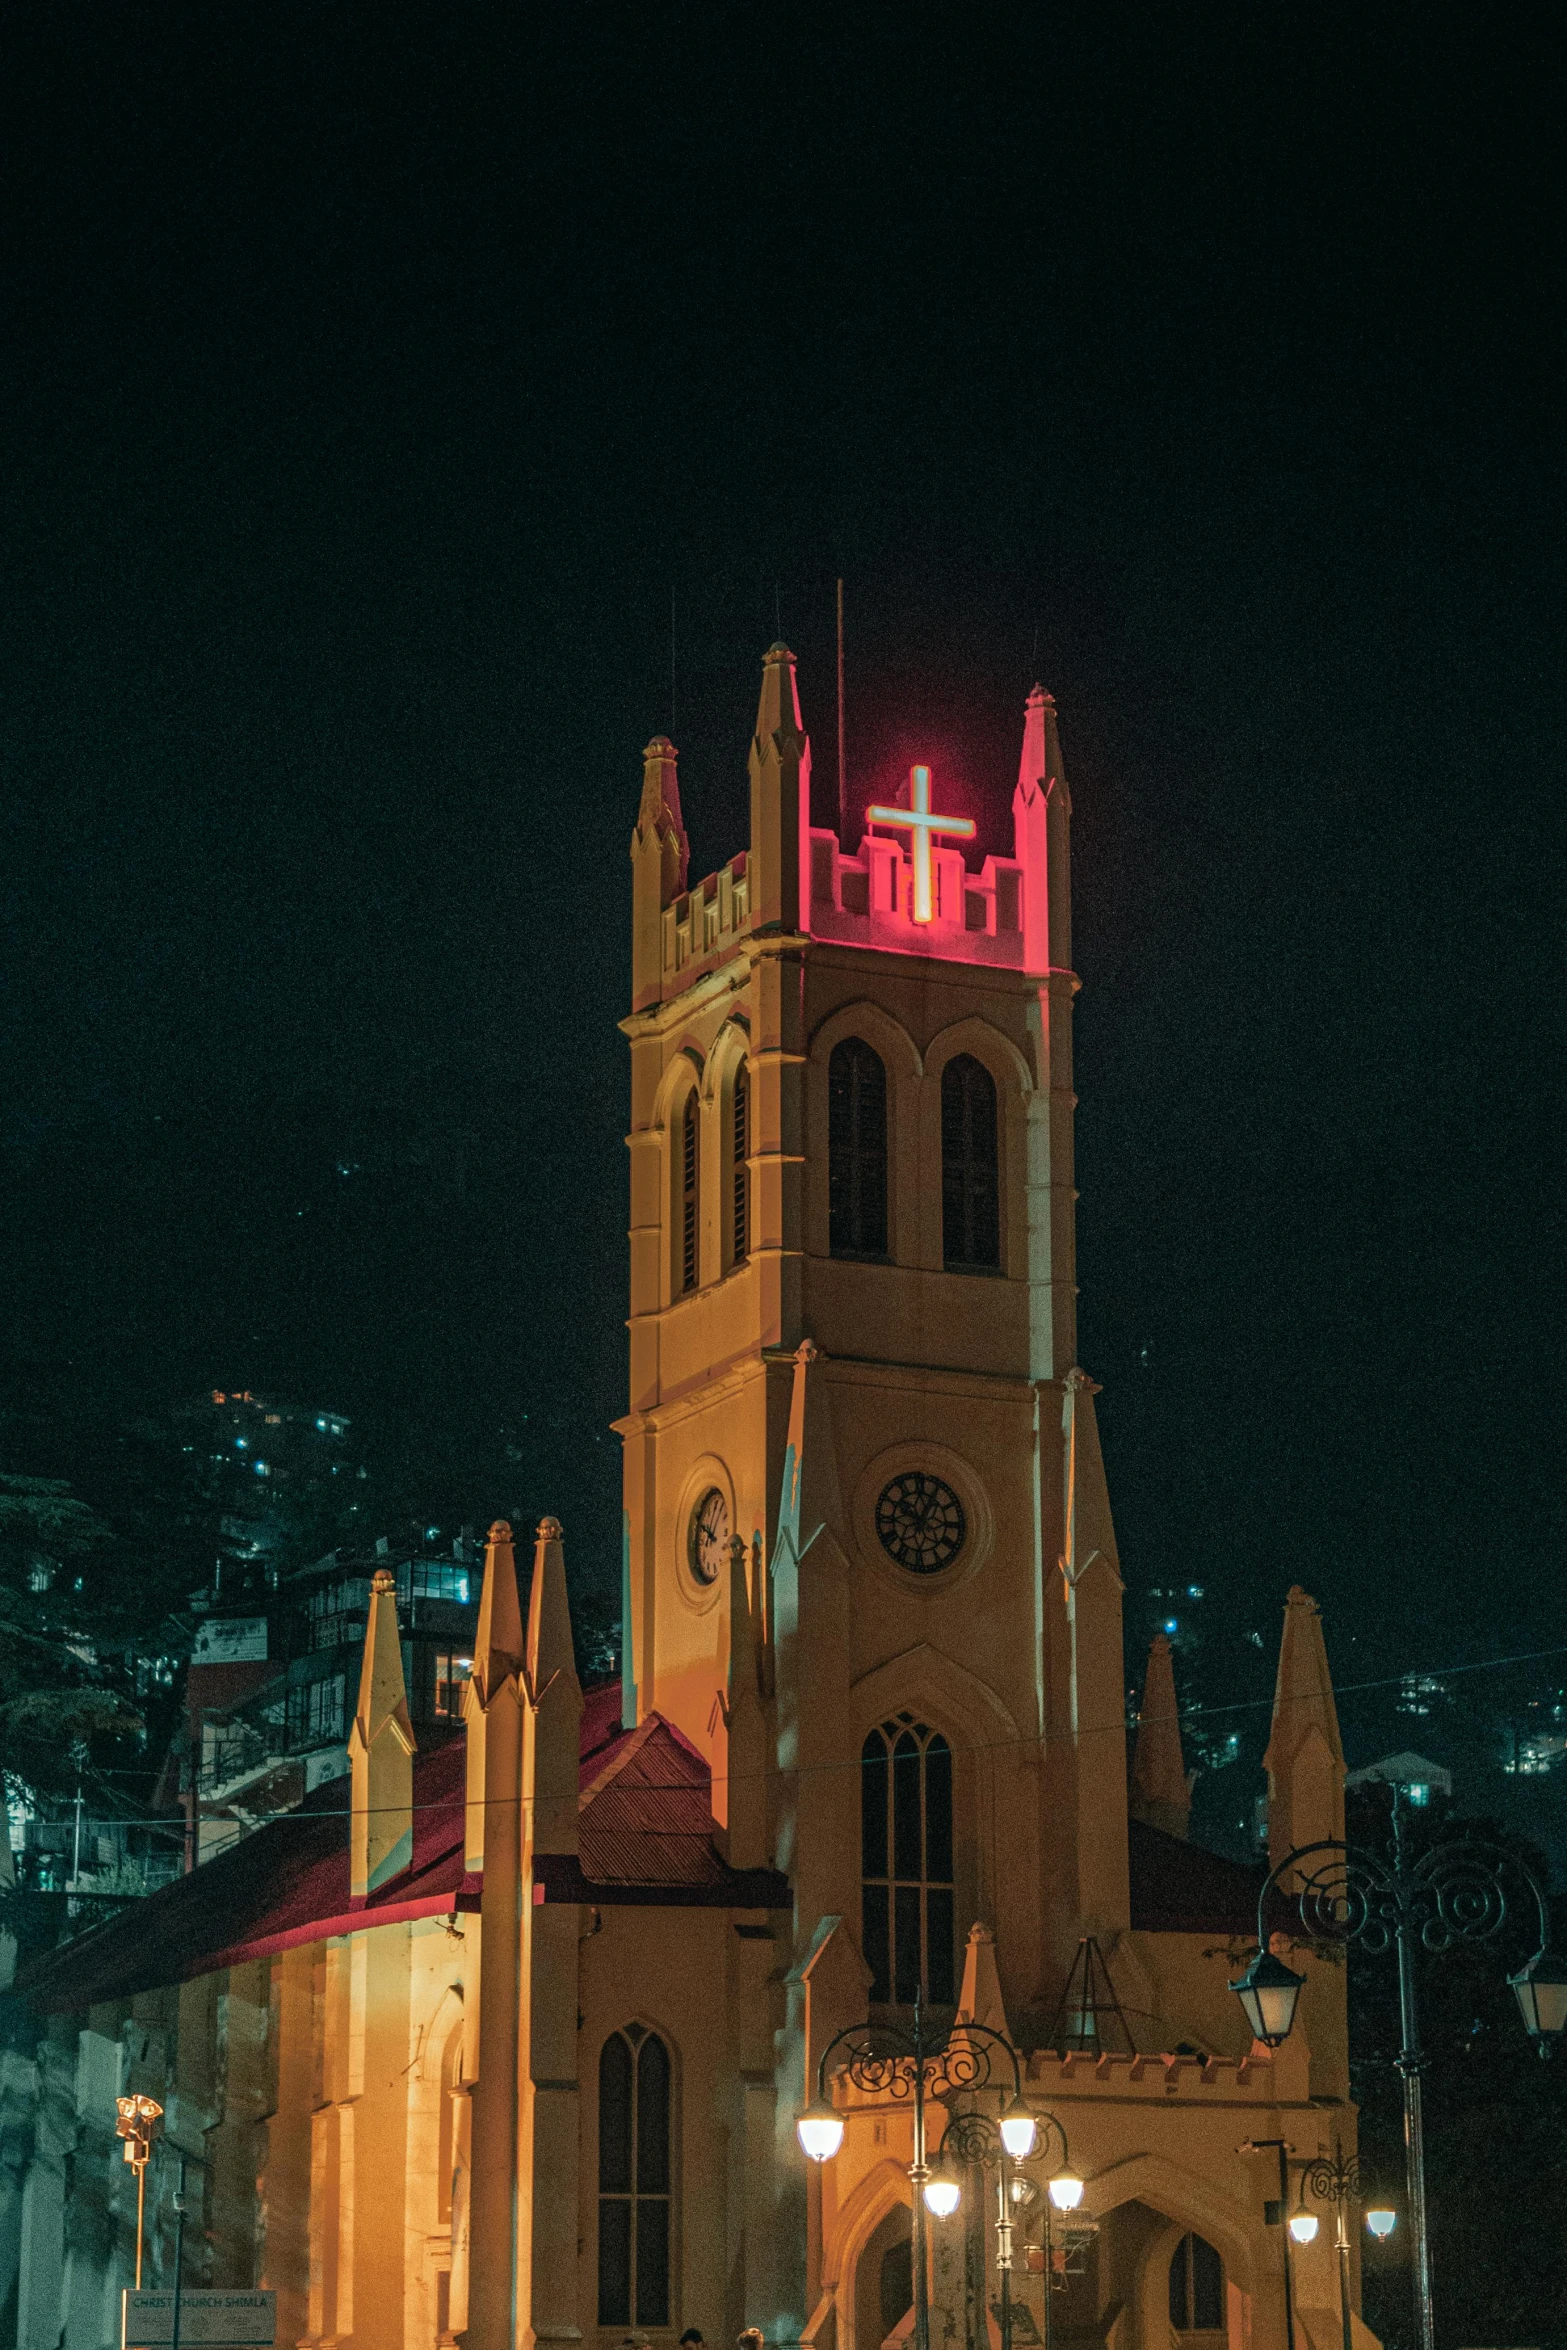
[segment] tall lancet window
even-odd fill
[[[1169,2312],[1171,2328],[1178,2335],[1222,2335],[1225,2330],[1225,2285],[1223,2263],[1217,2250],[1199,2235],[1186,2234],[1176,2248],[1169,2269]]]
[[[862,1038],[848,1037],[834,1047],[828,1064],[829,1245],[833,1256],[885,1259],[888,1249],[887,1179],[887,1091],[885,1067],[879,1055]]]
[[[999,1162],[996,1084],[988,1071],[972,1056],[959,1054],[947,1063],[942,1074],[942,1168],[943,1258],[947,1270],[994,1271],[1000,1268]]]
[[[748,1163],[750,1143],[749,1084],[747,1063],[741,1061],[735,1072],[732,1099],[732,1258],[735,1265],[742,1263],[749,1254],[749,1174]]]
[[[872,1975],[871,2001],[911,2003],[918,1987],[929,2002],[949,2005],[955,1997],[952,1754],[946,1738],[906,1712],[870,1732],[862,1748],[862,1950]]]
[[[671,2066],[666,2044],[639,2024],[629,2024],[606,2039],[599,2064],[598,2323],[602,2326],[661,2328],[670,2324]]]
[[[694,1088],[687,1096],[681,1125],[680,1198],[680,1290],[687,1293],[697,1288],[699,1251],[698,1187],[699,1171],[699,1112],[697,1095]]]

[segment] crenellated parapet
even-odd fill
[[[742,851],[719,871],[704,878],[664,909],[662,920],[662,969],[665,995],[680,992],[727,957],[752,926],[747,852]]]
[[[1026,968],[1024,906],[1029,879],[1023,859],[988,856],[978,874],[969,872],[961,850],[932,848],[932,903],[929,921],[915,921],[916,859],[898,840],[867,832],[857,856],[845,856],[833,831],[813,829],[810,834],[810,935],[885,952],[920,955],[1022,970]]]

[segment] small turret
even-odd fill
[[[527,1633],[527,1683],[532,1725],[526,1773],[532,1797],[531,1846],[538,1852],[576,1854],[578,1847],[579,1748],[582,1695],[576,1670],[560,1521],[547,1515],[538,1527]]]
[[[633,869],[633,1009],[641,1009],[658,999],[662,968],[662,913],[687,886],[689,850],[681,813],[675,747],[665,736],[657,736],[648,744],[644,756],[644,780],[638,818],[631,845]]]
[[[516,1682],[523,1663],[524,1648],[511,1529],[505,1521],[496,1521],[489,1533],[471,1677],[464,1691],[463,1710],[466,1735],[466,1819],[465,1866],[473,1872],[484,1866],[485,1800],[490,1718],[496,1699],[505,1695],[514,1712],[517,1704]]]
[[[417,1746],[408,1710],[397,1615],[395,1576],[383,1567],[372,1578],[358,1703],[348,1739],[351,1773],[351,1894],[359,1899],[375,1891],[411,1864],[413,1841],[412,1761]]]
[[[470,2263],[467,2341],[477,2350],[508,2350],[514,2339],[516,2268],[515,2223],[518,2129],[518,2066],[522,1964],[522,1769],[523,1645],[511,1526],[499,1520],[490,1528],[472,1672],[463,1702],[467,1739],[467,1866],[483,1871],[479,1974],[479,2067],[471,2098]]]
[[[1269,1855],[1274,1866],[1294,1847],[1344,1835],[1344,1759],[1320,1616],[1316,1604],[1300,1586],[1291,1588],[1286,1604],[1269,1745],[1263,1760],[1268,1777]]]
[[[753,1553],[743,1537],[735,1533],[729,1543],[729,1646],[725,1705],[726,1763],[722,1788],[715,1787],[715,1816],[721,1803],[726,1856],[734,1868],[761,1867],[767,1862],[766,1720],[762,1690],[762,1666],[758,1616],[765,1599],[764,1574],[759,1545],[754,1555],[758,1587],[754,1599],[747,1570]]]
[[[1126,1926],[1129,1914],[1122,1583],[1093,1401],[1099,1387],[1075,1366],[1063,1380],[1062,1429],[1065,1478],[1065,1523],[1061,1567],[1069,1661],[1069,1722],[1075,1766],[1077,1869],[1080,1930],[1105,1933]]]
[[[1136,1738],[1128,1808],[1133,1818],[1182,1839],[1187,1838],[1190,1812],[1190,1788],[1185,1770],[1173,1668],[1173,1652],[1168,1637],[1161,1631],[1151,1644]]]
[[[1010,2038],[1010,2030],[997,1970],[994,1935],[988,1927],[977,1922],[970,1928],[965,1951],[962,1978],[957,2005],[957,2025],[959,2032],[965,2023],[977,2024]]]
[[[755,734],[751,750],[750,906],[757,929],[803,930],[809,911],[810,747],[802,725],[793,653],[781,642],[770,647],[765,657]]]
[[[1013,801],[1015,856],[1025,871],[1024,960],[1029,972],[1066,971],[1071,967],[1070,877],[1070,799],[1062,766],[1054,699],[1037,683],[1028,696],[1018,782]]]

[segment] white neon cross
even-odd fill
[[[876,805],[867,809],[867,821],[910,829],[910,849],[913,871],[913,921],[927,924],[933,920],[933,885],[932,836],[937,834],[965,838],[973,838],[976,827],[972,820],[933,814],[930,809],[930,768],[917,764],[910,769],[910,808],[906,810]]]

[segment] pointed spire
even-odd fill
[[[968,2023],[978,2024],[1011,2038],[996,1963],[994,1935],[984,1923],[976,1922],[970,1928],[965,1951],[963,1972],[957,2005],[957,2029]]]
[[[1069,854],[1070,800],[1061,759],[1054,699],[1037,683],[1028,695],[1018,781],[1013,800],[1015,855],[1024,868],[1025,963],[1030,972],[1071,969]]]
[[[1315,1603],[1301,1587],[1293,1586],[1285,1608],[1270,1740],[1264,1759],[1269,1791],[1269,1853],[1274,1866],[1294,1847],[1344,1835],[1344,1759],[1320,1615]]]
[[[412,1759],[417,1746],[408,1710],[397,1616],[395,1576],[383,1567],[372,1578],[358,1702],[348,1741],[351,1770],[351,1893],[360,1898],[375,1891],[411,1864],[413,1835]]]
[[[736,1700],[759,1693],[759,1649],[747,1570],[750,1551],[744,1537],[736,1533],[729,1540],[729,1651],[727,1673],[727,1698],[732,1715]]]
[[[1129,1809],[1133,1818],[1184,1840],[1189,1832],[1190,1790],[1185,1770],[1173,1667],[1173,1651],[1168,1637],[1161,1631],[1151,1644],[1135,1746]]]
[[[1078,1913],[1082,1930],[1109,1933],[1126,1925],[1129,1915],[1122,1585],[1093,1402],[1098,1386],[1078,1367],[1063,1379],[1064,1526],[1061,1565],[1066,1617],[1069,1725],[1076,1772],[1075,1829]]]
[[[479,1947],[479,2068],[471,2099],[468,2340],[478,2350],[507,2350],[515,2338],[520,2016],[523,1975],[523,1645],[511,1526],[498,1519],[490,1528],[472,1674],[463,1698],[466,1733],[466,1866],[483,1874]]]
[[[513,1692],[525,1658],[511,1526],[498,1519],[491,1527],[488,1540],[471,1678],[464,1691],[463,1709],[467,1747],[466,1786],[466,1866],[471,1872],[484,1868],[486,1754],[489,1711],[500,1694]]]
[[[775,641],[765,654],[756,728],[757,747],[785,741],[798,748],[805,741],[797,686],[796,658],[790,648],[781,641]]]
[[[1053,722],[1054,706],[1052,699],[1037,682],[1029,693],[1025,706],[1025,724],[1015,802],[1028,803],[1035,795],[1043,797],[1048,783],[1050,771],[1046,731],[1047,710]]]
[[[504,1680],[518,1671],[525,1657],[511,1526],[497,1519],[489,1530],[472,1669],[472,1682],[486,1705]]]
[[[779,641],[765,655],[755,731],[749,761],[751,786],[750,873],[752,915],[758,928],[796,931],[805,927],[809,913],[810,746],[803,728],[792,651]]]
[[[729,1544],[729,1649],[725,1706],[726,1756],[723,1788],[715,1788],[715,1811],[722,1802],[725,1857],[735,1869],[766,1865],[765,1727],[757,1619],[763,1593],[761,1548],[752,1553],[743,1537],[735,1533]],[[747,1563],[753,1557],[758,1590],[754,1599],[748,1582]]]
[[[816,1359],[818,1350],[808,1338],[795,1350],[793,1379],[773,1557],[774,1573],[786,1555],[797,1564],[801,1541],[801,1503],[807,1419],[807,1370]]]
[[[1118,1557],[1093,1400],[1101,1386],[1075,1366],[1063,1380],[1063,1435],[1065,1454],[1065,1511],[1063,1569],[1069,1587],[1074,1587],[1097,1557],[1106,1560],[1119,1585]]]
[[[644,755],[644,776],[638,819],[631,843],[633,870],[633,1009],[642,1009],[659,998],[663,965],[663,914],[687,886],[689,848],[681,814],[675,746],[661,734],[648,743]]]
[[[547,1515],[538,1525],[527,1634],[526,1685],[533,1724],[528,1749],[532,1800],[531,1842],[535,1851],[575,1853],[578,1848],[577,1816],[582,1695],[576,1669],[560,1521]]]
[[[667,894],[672,897],[685,887],[689,852],[682,815],[677,772],[678,752],[668,738],[659,734],[650,741],[644,752],[644,778],[637,825],[637,837],[655,834],[672,848],[676,859],[674,885]]]

